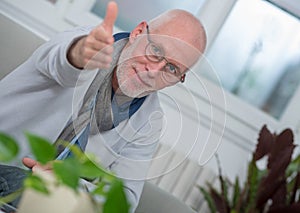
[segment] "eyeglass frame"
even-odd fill
[[[146,45],[145,50],[145,56],[149,61],[153,62],[158,63],[164,60],[166,63],[167,64],[163,67],[165,67],[169,64],[170,64],[178,69],[179,69],[178,66],[174,65],[174,64],[169,62],[162,54],[162,56],[154,55],[153,56],[158,60],[153,60],[153,58],[150,58],[148,54],[147,55],[147,51],[148,47],[152,44],[155,44],[155,47],[159,47],[160,46],[155,43],[155,41],[154,43],[150,37],[149,26],[150,25],[146,25],[147,35],[148,44]],[[180,77],[180,82],[183,83],[184,83],[186,75],[187,74],[182,74]],[[169,73],[177,77],[179,77],[178,75],[171,73]],[[168,71],[163,71],[166,72]]]

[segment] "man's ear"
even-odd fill
[[[146,31],[147,23],[148,22],[144,21],[142,22],[135,27],[131,32],[129,38],[129,42],[132,43],[133,43],[140,34],[142,34],[142,33],[145,29]]]

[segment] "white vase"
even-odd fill
[[[18,213],[57,213],[61,212],[66,213],[95,213],[96,211],[90,196],[84,192],[80,192],[76,193],[73,189],[63,185],[59,185],[55,184],[55,179],[52,174],[39,171],[38,174],[40,176],[47,182],[47,187],[51,194],[45,194],[38,192],[33,189],[26,189],[23,194],[18,209]]]

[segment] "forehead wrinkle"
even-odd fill
[[[204,53],[206,47],[207,39],[206,35],[206,31],[203,24],[200,19],[195,16],[191,13],[185,10],[179,9],[173,9],[165,12],[150,21],[149,24],[154,33],[163,34],[177,37],[187,42],[200,51],[200,53]]]

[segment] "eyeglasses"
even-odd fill
[[[145,49],[145,55],[148,60],[152,62],[158,63],[162,61],[164,61],[166,62],[164,68],[163,66],[163,71],[171,74],[177,76],[175,77],[180,77],[181,84],[182,83],[183,83],[185,79],[186,74],[181,74],[179,70],[180,70],[179,67],[171,63],[165,58],[165,54],[163,48],[151,40],[149,31],[149,27],[148,25],[146,26],[147,32],[147,37],[148,43]]]

